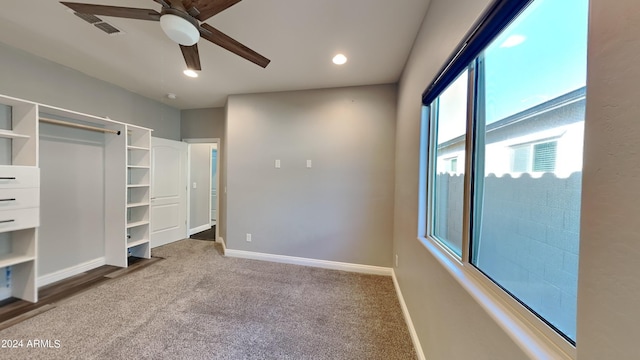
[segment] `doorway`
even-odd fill
[[[189,166],[188,173],[188,198],[189,202],[188,207],[188,234],[194,238],[209,240],[214,240],[218,238],[219,195],[220,141],[217,137],[213,139],[183,139],[188,145],[188,162]]]

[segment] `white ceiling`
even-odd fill
[[[110,36],[73,15],[66,7],[53,0],[2,0],[0,15],[0,41],[148,97],[181,109],[216,107],[223,106],[228,95],[236,94],[392,83],[398,80],[430,0],[245,0],[207,20],[209,24],[270,59],[271,63],[264,69],[203,39],[198,44],[202,66],[199,79],[190,79],[181,73],[186,67],[179,47],[164,35],[158,22],[100,16],[126,34]],[[160,5],[150,0],[72,0],[78,2],[156,9],[160,11]],[[343,66],[335,66],[330,59],[338,52],[344,53],[350,60]],[[167,93],[177,93],[177,100],[167,99]]]

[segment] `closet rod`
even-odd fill
[[[108,133],[119,135],[121,134],[121,131],[115,130],[96,127],[85,125],[68,122],[48,118],[40,117],[39,121],[47,123],[60,125],[65,126],[79,128],[92,131]]]

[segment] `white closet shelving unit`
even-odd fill
[[[0,277],[11,279],[0,290],[0,298],[13,297],[37,303],[38,228],[40,220],[39,122],[43,121],[77,127],[91,128],[118,133],[105,135],[104,164],[105,234],[104,263],[127,268],[129,256],[150,258],[150,150],[152,130],[104,118],[0,95],[0,272]]]
[[[143,258],[150,258],[150,161],[151,134],[149,129],[139,127],[131,125],[127,125],[126,134],[127,146],[127,249],[132,256]]]
[[[38,154],[38,104],[9,97],[0,96],[0,153],[0,268],[7,281],[3,289],[5,295],[33,302],[37,302],[37,237],[39,222],[39,183]]]

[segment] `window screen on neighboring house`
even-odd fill
[[[512,146],[512,161],[511,168],[512,172],[554,172],[556,168],[557,141],[550,141],[541,143]]]
[[[533,147],[533,172],[554,172],[555,170],[556,159],[557,143],[555,140],[550,142],[535,144]]]

